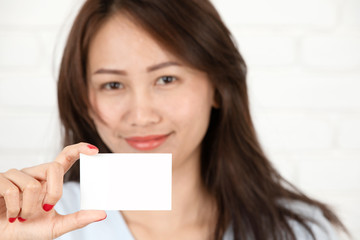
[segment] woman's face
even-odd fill
[[[90,44],[89,53],[88,69],[89,95],[91,106],[90,114],[102,139],[112,151],[118,153],[157,152],[173,154],[173,165],[178,164],[187,159],[199,156],[201,142],[207,130],[214,97],[214,89],[209,80],[206,73],[193,69],[164,49],[143,30],[138,27],[123,15],[116,15],[108,20],[97,33]]]

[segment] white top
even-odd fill
[[[105,220],[91,224],[81,229],[70,232],[56,239],[59,240],[118,240],[118,239],[125,240],[133,240],[135,239],[129,229],[122,215],[119,211],[106,211],[107,217]],[[309,224],[314,233],[317,240],[339,240],[333,228],[325,218],[320,210],[316,208],[308,206],[302,203],[293,203],[288,206],[296,211],[300,211],[317,220],[324,228],[324,229],[315,224]],[[73,182],[69,182],[64,184],[62,197],[55,207],[56,211],[60,214],[69,214],[80,210],[80,187],[78,183]],[[292,226],[298,239],[304,240],[308,240],[312,239],[309,233],[300,225],[296,222],[292,220],[290,223]],[[233,234],[230,226],[224,235],[223,240],[233,240]]]

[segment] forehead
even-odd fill
[[[162,61],[180,61],[156,41],[146,31],[124,14],[119,13],[106,20],[96,33],[90,43],[89,50],[89,55],[88,63],[90,68],[99,67],[98,65],[118,65],[122,68],[127,68],[133,65],[141,66],[142,64],[149,65]]]

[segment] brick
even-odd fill
[[[235,1],[231,0],[215,0],[214,3],[225,21],[229,24],[269,25],[283,25],[287,26],[291,25],[302,26],[327,27],[332,27],[337,21],[337,4],[335,0],[319,0],[315,1],[309,0],[300,1],[292,0],[274,0],[270,1],[264,0],[255,0],[251,1],[239,0]]]
[[[316,36],[306,37],[302,42],[301,56],[302,62],[305,66],[320,68],[327,70],[358,70],[360,67],[360,36],[356,35],[346,35],[342,34],[341,36],[324,36]]]
[[[273,151],[316,150],[322,150],[331,148],[333,139],[333,132],[332,125],[328,122],[322,119],[303,114],[276,113],[258,114],[260,113],[254,115],[254,122],[261,142],[262,142],[266,149]]]
[[[15,107],[57,107],[56,81],[52,77],[24,76],[20,76],[10,77],[0,76],[0,106]]]
[[[241,34],[241,31],[235,31],[234,36],[237,40],[240,51],[249,66],[279,66],[290,65],[294,63],[296,51],[296,47],[294,39],[288,36],[269,36],[269,34],[254,35],[248,36]]]
[[[30,33],[14,32],[0,32],[0,68],[18,68],[20,67],[35,68],[39,66],[41,57],[40,52],[40,47],[39,40],[36,35]],[[18,71],[18,69],[15,70]]]
[[[64,26],[61,31],[43,31],[39,33],[41,41],[41,50],[44,54],[42,59],[42,63],[43,71],[46,72],[46,71],[53,76],[58,77],[58,67],[60,64],[68,34],[69,28]]]
[[[0,130],[1,134],[0,143],[0,151],[20,151],[19,154],[23,151],[46,149],[57,147],[59,142],[58,123],[57,111],[45,112],[41,114],[35,114],[31,112],[4,114],[0,114]]]
[[[37,154],[32,153],[24,154],[15,153],[11,154],[1,154],[0,157],[0,172],[4,172],[10,169],[20,169],[37,165],[44,163],[43,158],[44,152]]]
[[[360,1],[356,0],[347,0],[346,2],[345,0],[345,5],[343,10],[342,13],[343,22],[348,25],[360,25]]]
[[[315,74],[311,74],[303,72],[279,72],[250,73],[249,80],[249,89],[252,98],[252,102],[256,107],[271,108],[278,108],[292,110],[296,109],[301,110],[305,109],[316,110],[356,110],[360,108],[360,96],[359,92],[360,86],[360,74],[350,74],[346,75],[342,74],[337,74],[330,75],[326,73]]]
[[[0,0],[0,26],[46,26],[61,25],[70,20],[72,15],[77,12],[79,6],[84,0],[79,0],[75,1],[71,0],[56,1],[38,0],[27,1],[25,0],[11,0],[13,1]]]
[[[338,142],[338,146],[343,149],[347,149],[360,150],[360,116],[356,117],[349,117],[346,119],[344,119],[340,122],[338,132],[338,136],[337,140]],[[360,165],[359,167],[359,172],[360,170]]]
[[[299,179],[298,184],[301,188],[312,192],[323,191],[352,192],[360,192],[360,176],[359,172],[360,166],[360,161],[357,159],[346,159],[345,157],[336,159],[332,158],[325,159],[321,157],[308,157],[307,159],[303,159],[298,162]]]
[[[272,163],[275,168],[281,175],[281,176],[292,183],[295,183],[297,180],[297,173],[296,162],[293,161],[291,154],[282,154],[270,152],[268,152],[267,155],[269,159]]]

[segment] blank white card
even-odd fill
[[[99,154],[91,156],[80,154],[80,179],[81,201],[81,209],[114,210],[171,210],[172,167],[172,155],[165,153],[155,154],[149,153],[140,153],[126,154],[121,153],[117,154]]]

